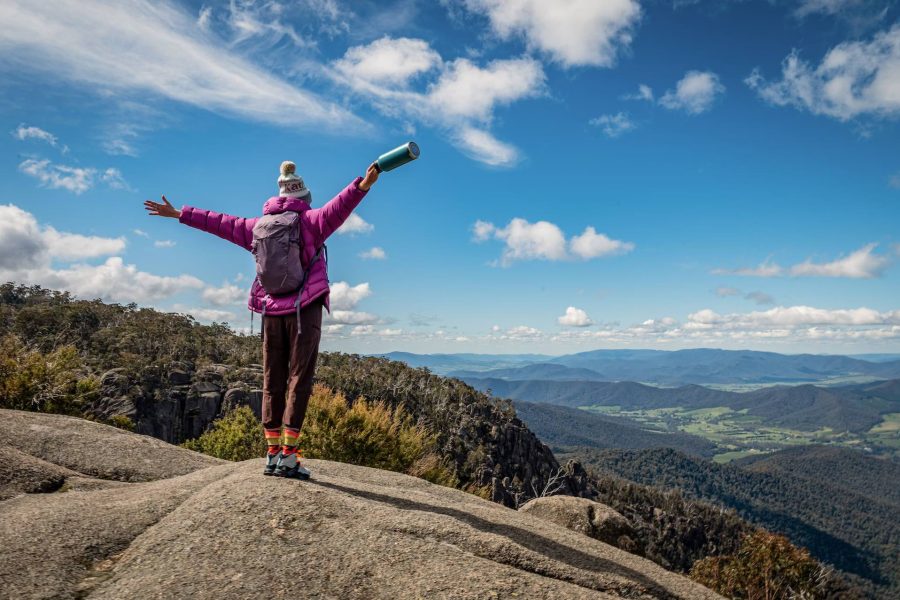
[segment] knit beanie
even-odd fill
[[[281,164],[280,171],[281,175],[278,179],[279,192],[279,196],[296,198],[304,200],[311,204],[311,192],[305,185],[303,179],[295,173],[296,167],[294,163],[290,161],[285,161]]]

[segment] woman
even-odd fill
[[[281,295],[269,295],[257,277],[251,286],[248,306],[251,311],[262,314],[264,380],[262,416],[267,449],[266,475],[309,479],[310,473],[300,462],[299,437],[311,392],[321,333],[322,307],[329,308],[329,286],[327,272],[327,260],[321,259],[325,240],[342,225],[378,178],[379,173],[374,164],[369,167],[364,178],[358,177],[320,209],[310,208],[312,194],[297,174],[294,162],[284,161],[278,181],[279,195],[269,199],[263,206],[263,216],[296,213],[301,243],[298,256],[306,278],[297,290]],[[187,225],[216,235],[257,254],[258,274],[261,270],[259,256],[254,249],[254,227],[260,219],[235,217],[185,205],[179,212],[163,195],[162,204],[150,201],[143,203],[150,215],[174,218]]]

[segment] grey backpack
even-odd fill
[[[285,295],[297,291],[304,282],[305,273],[301,263],[302,238],[300,230],[300,214],[292,211],[262,216],[253,227],[252,252],[255,256],[257,277],[261,285],[268,295],[273,296]]]
[[[262,216],[253,227],[253,237],[251,249],[255,257],[257,277],[261,285],[269,296],[285,295],[297,292],[297,297],[294,305],[297,317],[298,336],[300,332],[300,315],[302,292],[306,282],[308,272],[324,252],[327,262],[327,251],[324,244],[317,252],[305,271],[301,262],[302,248],[302,235],[300,229],[300,214],[291,210],[281,213]],[[265,301],[261,315],[265,318]]]

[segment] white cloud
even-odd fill
[[[529,326],[522,325],[513,327],[506,331],[501,337],[517,339],[523,339],[536,338],[542,336],[542,331],[536,328],[531,327]]]
[[[236,304],[246,301],[247,295],[247,291],[231,283],[227,283],[219,287],[206,287],[201,294],[203,300],[216,306],[224,306]]]
[[[732,269],[714,269],[712,274],[718,274],[763,277],[778,277],[788,275],[797,277],[812,276],[835,277],[866,279],[879,277],[892,261],[886,256],[872,253],[877,247],[878,243],[870,243],[844,257],[825,263],[816,263],[810,259],[786,269],[768,259],[757,267]]]
[[[138,236],[146,238],[149,238],[149,234],[146,232],[142,230],[138,229],[132,229],[133,233]]]
[[[507,266],[516,260],[531,260],[535,259],[550,260],[561,260],[567,258],[565,237],[559,227],[552,223],[545,221],[539,221],[533,224],[521,218],[513,218],[505,228],[496,228],[492,224],[481,221],[477,222],[474,227],[477,241],[487,239],[487,234],[505,242],[505,246],[501,259],[501,265]],[[479,239],[479,235],[485,235]]]
[[[30,139],[36,139],[48,143],[51,147],[59,148],[64,153],[68,153],[68,147],[64,145],[60,145],[57,137],[51,133],[36,126],[28,126],[22,123],[11,133],[14,138],[20,141],[24,141]]]
[[[688,315],[688,322],[704,326],[715,326],[732,329],[755,329],[761,327],[785,327],[789,328],[814,325],[866,326],[875,325],[893,325],[900,324],[900,311],[881,312],[868,308],[844,309],[824,309],[801,305],[788,307],[777,307],[764,311],[755,311],[748,313],[736,313],[721,315],[709,309],[705,309]]]
[[[100,173],[96,168],[82,167],[74,167],[52,163],[49,159],[25,159],[19,166],[20,172],[37,179],[42,186],[52,189],[64,189],[79,195],[94,187],[97,181],[101,181],[112,189],[132,191],[118,169],[109,168]]]
[[[587,227],[581,235],[572,237],[568,244],[571,254],[567,250],[567,244],[564,234],[557,225],[546,221],[531,223],[521,218],[513,218],[505,228],[498,228],[490,222],[479,220],[473,225],[473,241],[482,242],[492,238],[504,241],[505,247],[499,264],[506,266],[517,260],[564,260],[576,257],[584,260],[629,252],[634,248],[634,244],[611,239],[602,233],[598,234],[592,226]]]
[[[717,275],[732,275],[758,277],[777,277],[784,274],[784,270],[780,265],[770,262],[768,259],[756,267],[746,267],[734,269],[714,269],[712,272]]]
[[[52,189],[64,189],[77,194],[81,194],[93,187],[97,171],[92,168],[84,168],[53,164],[48,160],[26,159],[18,166],[21,172],[37,179],[42,186]]]
[[[380,247],[377,246],[363,252],[359,255],[361,258],[373,260],[385,260],[387,256],[386,252]]]
[[[674,110],[682,110],[690,114],[695,115],[708,111],[712,106],[717,98],[725,92],[725,87],[721,84],[717,75],[711,72],[689,71],[676,85],[675,90],[669,90],[660,98],[659,103],[666,108]]]
[[[224,310],[201,307],[191,307],[177,304],[172,308],[177,312],[187,314],[192,316],[199,321],[204,322],[211,322],[226,323],[235,321],[238,317],[232,312]]]
[[[349,48],[343,57],[334,63],[334,68],[348,80],[364,81],[368,83],[396,87],[407,87],[411,80],[418,75],[425,73],[441,65],[442,61],[440,54],[431,48],[427,42],[421,39],[399,38],[392,38],[385,36],[365,46],[357,46]]]
[[[799,17],[804,17],[813,14],[837,15],[843,11],[860,6],[864,0],[798,0],[798,5],[794,13]]]
[[[44,226],[42,233],[42,238],[52,259],[67,261],[113,255],[121,252],[125,249],[126,241],[125,237],[108,238],[61,232],[50,226]]]
[[[570,241],[570,249],[573,254],[585,260],[600,257],[628,253],[634,249],[634,244],[630,242],[625,242],[618,240],[614,240],[602,233],[598,234],[593,226],[588,226],[580,236],[574,236]]]
[[[513,146],[497,139],[487,131],[469,126],[463,126],[452,136],[456,144],[467,156],[490,166],[500,166],[507,167],[516,164],[519,158],[519,151]]]
[[[366,221],[356,213],[351,213],[347,220],[346,220],[336,232],[337,234],[346,235],[354,235],[364,233],[368,233],[374,230],[374,226]]]
[[[559,0],[549,3],[538,0],[466,0],[466,5],[470,10],[484,14],[488,17],[495,32],[504,39],[514,36],[523,36],[529,47],[542,51],[564,66],[613,66],[619,53],[630,45],[635,27],[640,19],[641,9],[637,0]]]
[[[651,87],[645,84],[640,84],[638,87],[638,91],[634,94],[628,94],[622,97],[626,100],[639,100],[653,102],[655,97]]]
[[[50,226],[40,226],[32,214],[14,205],[0,205],[0,270],[9,271],[47,266],[54,260],[61,260],[65,261],[106,256],[123,251],[126,245],[125,237],[108,238],[60,232]]]
[[[501,60],[494,60],[485,67],[479,67],[467,59],[461,58],[452,62],[429,91],[427,98],[428,110],[435,110],[446,119],[458,118],[485,121],[489,119],[494,108],[498,105],[508,104],[517,100],[538,94],[544,86],[544,74],[539,62],[529,58]]]
[[[826,263],[816,263],[808,260],[791,268],[791,274],[797,276],[818,276],[831,277],[862,278],[866,279],[880,277],[885,268],[891,263],[887,257],[871,253],[878,245],[874,243],[870,243],[845,257]]]
[[[158,248],[171,248],[176,246],[176,242],[171,240],[154,240],[154,246]]]
[[[134,96],[147,94],[221,113],[282,125],[286,114],[291,114],[291,125],[322,126],[337,128],[364,125],[360,119],[342,107],[295,86],[278,77],[269,69],[255,65],[198,27],[194,17],[170,2],[131,0],[110,3],[97,0],[45,3],[22,0],[9,0],[0,4],[0,57],[0,68],[34,73],[38,69],[60,80],[74,82],[98,93]]]
[[[396,39],[385,37],[369,44],[348,49],[342,58],[332,63],[328,74],[338,83],[348,87],[368,100],[383,114],[404,120],[404,127],[412,127],[415,121],[442,128],[451,143],[473,159],[494,166],[511,166],[517,162],[519,153],[516,148],[497,139],[487,128],[497,107],[542,94],[545,89],[545,76],[540,63],[530,58],[495,60],[481,67],[465,57],[447,62],[423,40],[406,38]],[[406,61],[395,62],[398,57],[408,57]]]
[[[769,82],[765,80],[757,68],[745,81],[765,101],[776,106],[791,106],[844,121],[863,115],[890,117],[900,115],[900,24],[896,24],[888,30],[877,33],[870,41],[844,42],[829,50],[819,65],[814,67],[802,59],[796,49],[783,60],[781,80]]]
[[[353,310],[359,302],[372,294],[369,283],[361,283],[355,286],[350,286],[346,281],[342,281],[331,284],[330,289],[330,304],[335,311],[344,310]]]
[[[571,306],[569,306],[566,310],[565,314],[557,318],[558,323],[561,325],[571,327],[586,327],[592,325],[593,322],[584,310]]]
[[[375,323],[379,320],[377,316],[366,312],[343,310],[333,310],[325,319],[330,323],[350,325],[358,325]]]
[[[103,256],[124,250],[125,238],[105,238],[57,231],[49,226],[41,226],[33,215],[14,205],[0,205],[0,280],[42,285],[53,289],[66,290],[83,298],[99,298],[116,302],[131,301],[144,302],[164,298],[186,289],[200,288],[203,284],[198,278],[187,275],[160,276],[140,271],[135,265],[126,265],[120,257],[112,256],[100,265],[74,264],[61,268],[53,268],[53,261],[72,261]]]
[[[188,289],[198,289],[203,287],[203,282],[191,275],[161,276],[141,271],[134,264],[125,264],[121,257],[110,257],[102,265],[74,264],[62,269],[55,270],[48,267],[24,271],[15,271],[3,273],[7,279],[32,284],[37,284],[53,289],[67,290],[82,298],[100,298],[107,301],[118,302],[145,302],[162,299]]]
[[[102,181],[112,189],[131,191],[131,189],[119,170],[114,168],[106,168],[100,176],[101,181]]]
[[[631,119],[628,113],[622,112],[614,114],[605,114],[590,120],[589,124],[600,127],[603,132],[607,137],[614,138],[623,134],[636,128],[636,124]]]

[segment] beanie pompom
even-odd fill
[[[281,163],[280,170],[281,175],[286,175],[295,173],[296,169],[296,165],[291,161],[285,161]]]

